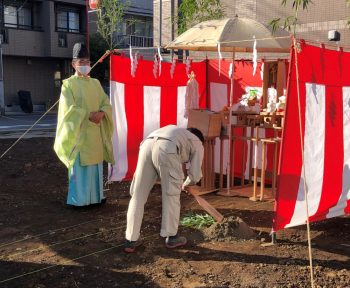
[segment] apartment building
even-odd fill
[[[71,66],[72,48],[75,42],[86,41],[86,0],[0,0],[0,35],[2,55],[0,95],[0,112],[20,111],[18,96],[18,91],[23,90],[30,91],[35,110],[43,110],[57,100],[59,96],[62,79],[68,77],[72,71]]]
[[[350,45],[350,29],[347,25],[347,18],[350,14],[350,7],[347,6],[345,0],[330,1],[328,0],[318,0],[311,3],[307,11],[299,11],[299,25],[297,29],[297,33],[298,37],[316,41],[327,42],[328,31],[333,29],[338,30],[341,34],[341,38],[340,45]],[[223,6],[227,17],[233,17],[237,15],[240,17],[246,17],[258,20],[263,23],[268,23],[271,19],[278,18],[284,18],[294,14],[291,8],[292,0],[288,1],[287,7],[281,7],[281,0],[266,0],[262,1],[256,0],[220,0]],[[181,0],[153,0],[154,10],[154,42],[158,45],[160,44],[165,45],[171,41],[176,35],[176,27],[173,26],[171,20],[177,12],[177,6],[181,4]]]

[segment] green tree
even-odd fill
[[[294,36],[296,35],[296,27],[298,23],[298,13],[300,9],[307,10],[310,4],[314,3],[310,0],[293,0],[292,3],[292,7],[294,11],[294,15],[289,16],[284,19],[280,18],[276,18],[270,21],[269,24],[272,28],[272,29],[274,33],[277,29],[277,28],[282,26],[283,28],[293,32]],[[282,0],[281,5],[281,6],[286,7],[289,1],[287,0]],[[283,21],[283,25],[281,24]],[[348,1],[350,0],[345,0]]]
[[[285,18],[286,19],[278,18],[272,19],[269,23],[269,24],[272,28],[273,32],[275,32],[278,27],[283,27],[283,28],[293,32],[294,36],[296,35],[296,27],[298,23],[298,13],[301,7],[303,10],[307,10],[310,4],[314,3],[310,0],[293,0],[292,7],[295,12],[294,15],[291,15]],[[281,6],[286,7],[288,0],[282,0],[281,5]],[[350,17],[347,17],[347,26],[350,27]],[[350,7],[350,0],[345,0],[346,4]],[[283,26],[282,24],[283,21]]]
[[[92,63],[96,63],[100,58],[109,48],[106,42],[103,38],[99,33],[95,33],[90,35],[89,44],[90,42],[90,55],[91,61]],[[103,61],[104,62],[97,64],[91,72],[91,77],[99,79],[102,84],[106,84],[108,81],[109,76],[108,78],[109,65],[108,58]]]
[[[117,40],[115,36],[115,32],[117,32],[123,21],[125,12],[129,6],[129,1],[117,0],[101,0],[99,4],[99,9],[97,12],[98,21],[97,22],[98,31],[99,33],[107,44],[108,48],[111,50],[117,46]]]
[[[219,0],[183,0],[178,9],[178,15],[175,19],[175,21],[178,25],[178,33],[180,34],[184,32],[195,25],[201,22],[208,20],[216,19],[220,19],[224,17],[224,11],[222,5]]]

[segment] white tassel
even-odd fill
[[[217,46],[218,46],[219,61],[219,77],[221,74],[221,65],[222,57],[221,48],[221,44],[219,41]]]
[[[257,58],[258,58],[256,46],[257,46],[257,42],[255,38],[255,36],[253,36],[254,41],[253,48],[253,76],[255,76],[257,67]]]

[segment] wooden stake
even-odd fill
[[[265,141],[262,141],[262,157],[261,172],[260,195],[260,201],[262,201],[264,196],[265,178],[265,172],[266,154],[266,145],[267,145]]]

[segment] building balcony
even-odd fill
[[[27,25],[11,23],[4,23],[3,26],[5,28],[24,30],[35,31],[43,31],[42,27],[41,26]]]
[[[25,29],[12,29],[7,27],[1,29],[0,34],[2,45],[3,55],[14,56],[40,57],[44,56],[45,46],[45,33],[39,30]]]
[[[131,45],[133,47],[153,47],[153,37],[144,36],[128,35],[117,35],[117,37],[116,46],[119,48],[127,48]]]

